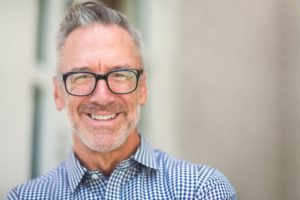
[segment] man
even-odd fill
[[[26,200],[49,199],[71,199],[142,199],[198,199],[231,200],[237,199],[234,190],[226,178],[218,171],[203,165],[192,164],[172,158],[166,153],[153,149],[138,132],[136,127],[139,120],[140,108],[145,104],[147,97],[146,75],[143,67],[141,47],[141,40],[137,31],[129,25],[126,18],[118,12],[110,9],[95,1],[86,1],[82,3],[73,3],[67,12],[61,24],[57,39],[58,64],[57,75],[53,80],[55,101],[58,110],[66,109],[72,126],[73,140],[73,150],[67,160],[51,171],[42,176],[14,188],[9,194],[7,199],[22,199]]]

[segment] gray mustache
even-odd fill
[[[102,105],[95,103],[89,103],[87,104],[82,104],[78,109],[80,113],[83,112],[98,112],[102,111],[107,112],[122,112],[126,110],[124,106],[121,104],[114,104]]]

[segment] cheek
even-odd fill
[[[81,103],[81,101],[77,99],[74,99],[72,96],[71,98],[67,98],[65,102],[66,102],[66,108],[69,114],[74,115],[76,115],[78,113],[78,109]]]
[[[133,95],[126,99],[125,101],[128,106],[128,107],[135,108],[139,105],[139,101],[140,101],[139,95],[135,94],[136,95]]]
[[[136,110],[139,104],[139,100],[137,95],[129,94],[125,95],[120,96],[120,99],[119,104],[123,104],[123,107],[126,109],[127,115],[132,115],[135,111],[136,113]]]

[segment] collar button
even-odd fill
[[[91,178],[95,180],[99,179],[99,175],[95,174],[92,174]]]

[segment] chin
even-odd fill
[[[96,130],[73,130],[73,134],[74,132],[76,136],[78,136],[82,144],[83,144],[91,150],[101,153],[107,153],[117,149],[123,145],[126,141],[129,135],[129,134],[134,130],[130,128],[124,131],[124,127],[114,131],[107,129],[101,129],[101,131],[100,132]]]

